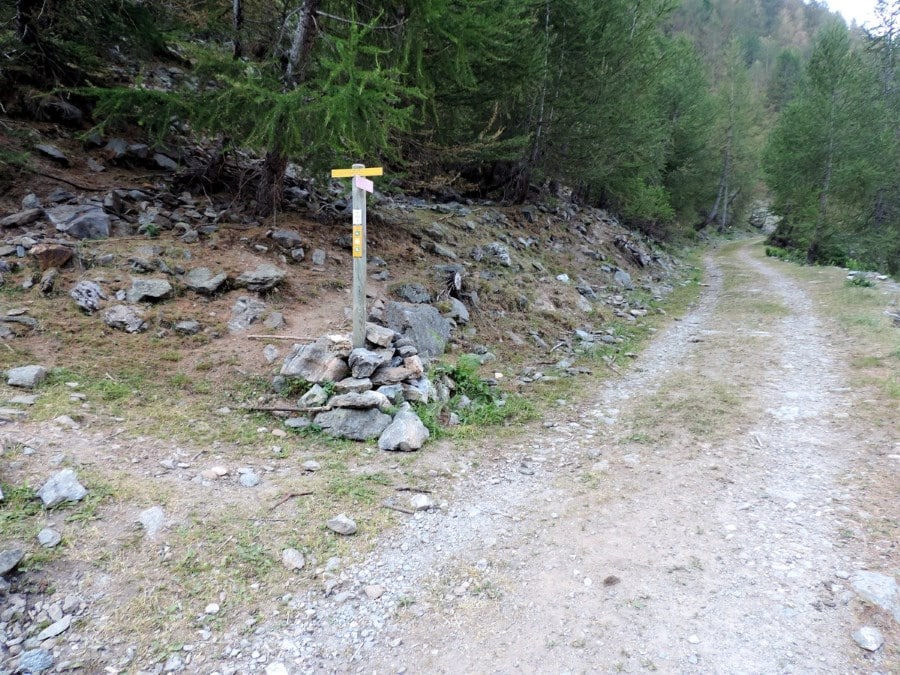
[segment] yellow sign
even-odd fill
[[[363,253],[363,228],[360,224],[352,227],[352,250],[354,258],[361,258]]]
[[[332,169],[331,174],[331,178],[346,178],[356,176],[383,176],[383,167],[365,167],[363,168],[337,169]]]

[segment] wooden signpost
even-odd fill
[[[333,169],[331,173],[332,178],[352,178],[352,228],[353,282],[352,344],[355,349],[365,347],[366,295],[366,192],[372,193],[374,188],[373,182],[365,177],[383,175],[383,169],[379,167],[366,167],[361,164],[355,164],[349,169]]]

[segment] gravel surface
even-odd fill
[[[218,672],[598,672],[841,673],[895,668],[878,652],[866,662],[852,636],[859,627],[848,576],[863,565],[840,535],[858,495],[839,478],[863,453],[850,414],[850,397],[834,338],[801,285],[743,249],[708,259],[708,285],[697,307],[659,336],[626,375],[586,393],[478,465],[469,453],[460,459],[471,467],[446,494],[433,495],[437,508],[415,512],[362,560],[337,562],[319,571],[322,587],[282,601],[289,620],[259,626]]]

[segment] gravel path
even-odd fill
[[[771,262],[754,259],[747,247],[708,258],[708,286],[694,311],[660,335],[626,375],[595,388],[498,452],[460,454],[461,476],[450,493],[433,495],[441,507],[411,516],[366,558],[322,573],[325,589],[283,600],[290,627],[261,626],[221,672],[511,673],[516,672],[841,673],[877,669],[878,660],[866,662],[850,635],[858,626],[847,576],[862,565],[840,533],[857,497],[839,479],[857,455],[839,349],[801,285],[784,276]]]

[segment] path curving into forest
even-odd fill
[[[715,251],[707,257],[707,286],[690,314],[661,332],[628,372],[597,387],[512,442],[474,450],[488,459],[457,481],[454,493],[435,496],[445,507],[411,517],[365,559],[334,575],[334,592],[323,598],[320,589],[307,595],[290,628],[259,631],[252,644],[275,672],[308,672],[511,673],[518,672],[841,673],[873,668],[850,637],[858,624],[846,574],[859,567],[859,551],[843,537],[843,524],[856,497],[841,479],[853,460],[857,431],[847,409],[849,392],[839,345],[802,284],[785,275],[776,263],[755,257],[750,243]]]

